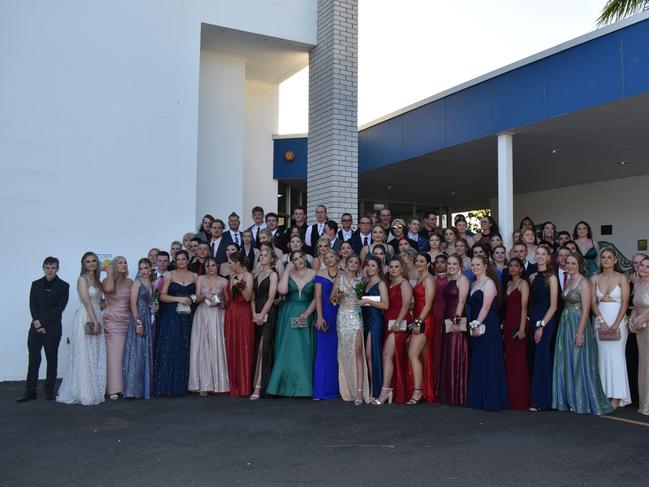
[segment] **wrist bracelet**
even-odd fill
[[[470,322],[469,325],[471,329],[474,329],[480,326],[481,324],[478,320],[474,320]]]
[[[546,324],[544,320],[538,320],[535,325],[537,329],[540,328],[542,328],[546,326]]]

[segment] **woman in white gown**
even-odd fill
[[[598,359],[599,373],[604,391],[614,407],[622,407],[631,403],[631,398],[627,371],[625,351],[628,334],[626,315],[630,297],[630,291],[628,281],[619,268],[617,253],[612,249],[605,249],[600,252],[600,272],[591,277],[592,287],[594,296],[592,302],[593,322],[598,348]]]
[[[104,401],[106,386],[106,352],[101,317],[101,302],[102,292],[99,277],[99,267],[97,255],[92,252],[86,252],[83,256],[81,262],[81,273],[77,283],[77,288],[81,302],[80,308],[76,311],[69,337],[68,354],[64,375],[57,397],[57,401],[68,404],[96,405]]]

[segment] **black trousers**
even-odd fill
[[[49,333],[43,334],[39,334],[31,326],[28,336],[28,343],[29,359],[26,388],[28,392],[36,392],[40,365],[42,358],[41,351],[44,347],[47,364],[47,369],[45,387],[45,391],[49,393],[54,392],[55,382],[57,377],[58,351],[61,335],[59,334],[54,335]]]

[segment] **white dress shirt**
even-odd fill
[[[306,245],[310,245],[311,240],[312,236],[311,237],[313,227],[314,226],[310,225],[306,228],[305,239]],[[317,223],[318,234],[319,238],[323,236],[324,226],[324,222],[322,223]]]

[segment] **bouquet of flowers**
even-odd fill
[[[361,279],[360,278],[355,281],[357,281],[354,285],[354,289],[358,300],[362,299],[365,293],[365,285]]]
[[[245,280],[237,281],[239,280],[234,280],[234,284],[232,288],[232,293],[233,299],[239,291],[240,292],[241,292],[246,289],[246,284]]]

